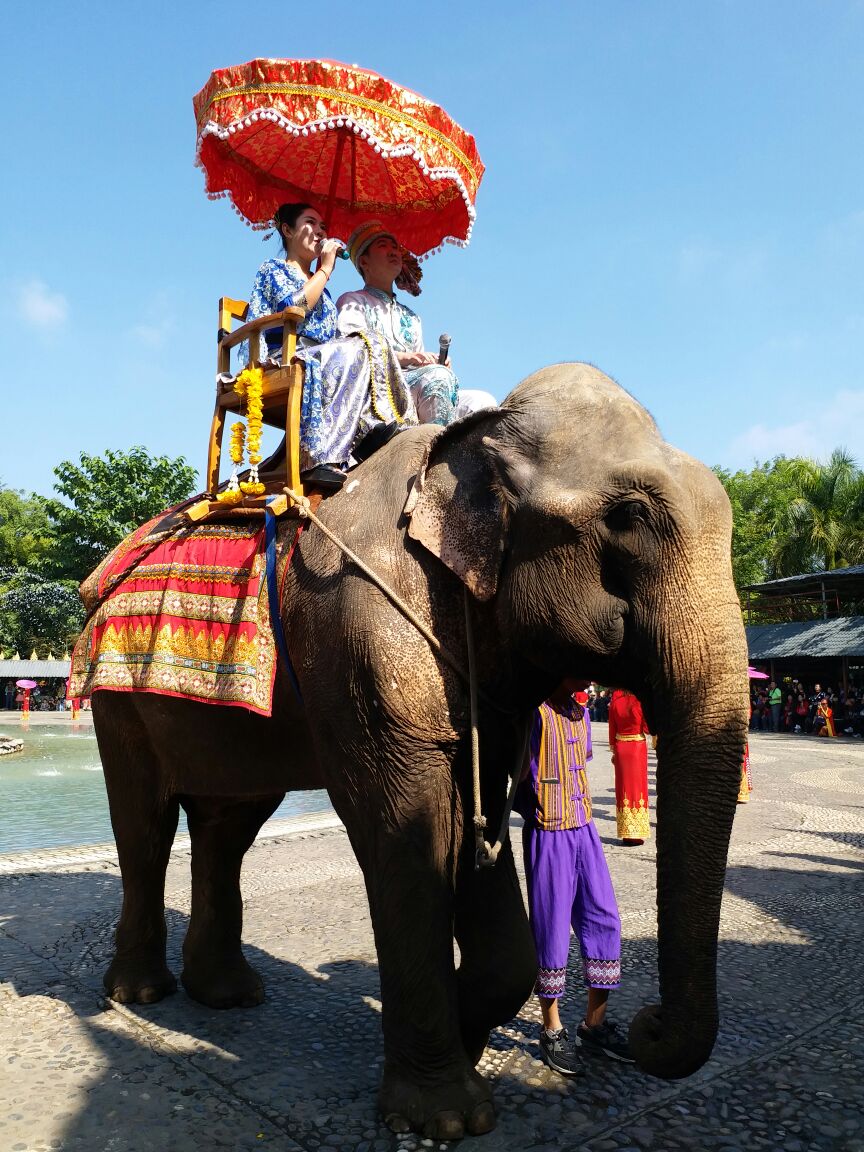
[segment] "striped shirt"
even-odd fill
[[[586,765],[592,755],[589,717],[581,705],[572,701],[560,709],[547,702],[540,706],[536,714],[530,742],[530,770],[518,791],[516,807],[526,820],[547,832],[583,827],[591,820],[592,812]]]

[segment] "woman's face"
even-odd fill
[[[292,228],[286,224],[281,227],[287,246],[287,258],[310,262],[319,256],[321,244],[326,237],[326,232],[321,215],[315,210],[310,208],[304,210]]]
[[[402,270],[402,259],[398,245],[395,240],[388,236],[382,236],[371,243],[364,253],[360,261],[361,271],[366,281],[376,283],[391,282],[397,278]]]

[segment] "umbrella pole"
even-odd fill
[[[345,144],[345,134],[344,130],[338,133],[336,150],[329,188],[327,204],[324,216],[324,226],[329,234],[335,200],[339,172]]]

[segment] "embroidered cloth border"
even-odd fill
[[[120,544],[82,585],[81,594],[86,606],[97,604],[74,649],[67,696],[89,696],[100,689],[146,692],[247,709],[265,716],[271,715],[277,656],[269,612],[265,554],[265,529],[262,521],[224,522],[179,527],[161,516],[144,525]],[[277,579],[281,588],[299,521],[280,534]]]

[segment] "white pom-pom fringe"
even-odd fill
[[[286,133],[296,138],[327,129],[346,127],[371,145],[375,153],[391,159],[409,156],[428,180],[449,180],[457,186],[466,208],[468,223],[465,238],[446,236],[438,246],[419,257],[424,260],[441,249],[446,242],[463,248],[468,246],[476,219],[476,212],[460,172],[452,167],[431,168],[421,153],[410,144],[401,144],[390,147],[382,143],[368,127],[343,116],[301,126],[292,123],[279,112],[272,109],[255,112],[225,127],[210,121],[202,128],[196,143],[195,164],[205,172],[205,191],[210,199],[228,198],[234,210],[246,224],[256,230],[267,230],[271,222],[250,222],[234,202],[230,190],[210,191],[207,187],[207,173],[201,160],[201,147],[206,136],[215,134],[219,140],[226,140],[259,119],[268,120],[280,126]]]

